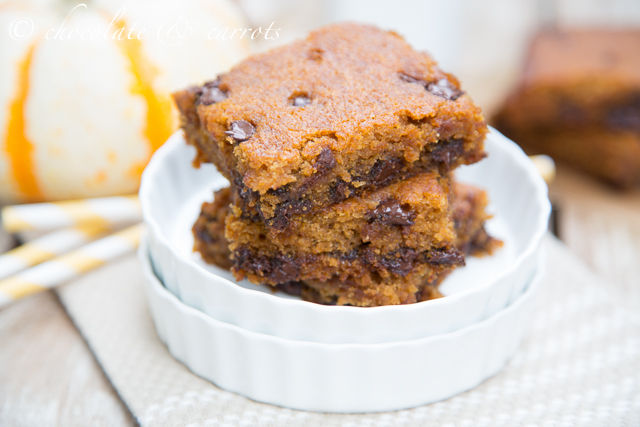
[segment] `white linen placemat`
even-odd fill
[[[616,287],[601,280],[561,243],[551,236],[545,240],[548,255],[547,275],[541,287],[531,330],[521,349],[501,373],[470,391],[441,402],[413,409],[381,414],[337,415],[296,411],[259,403],[220,389],[195,375],[172,358],[156,335],[143,293],[141,271],[137,260],[132,256],[94,272],[60,289],[60,298],[119,394],[142,426],[216,426],[220,427],[243,426],[341,426],[345,427],[428,426],[640,426],[640,314],[619,295]]]

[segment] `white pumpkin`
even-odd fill
[[[207,37],[212,29],[247,27],[235,5],[229,0],[134,1],[92,0],[83,5],[63,0],[9,0],[0,3],[0,203],[8,203],[68,199],[132,193],[137,190],[141,173],[151,155],[179,126],[170,96],[172,91],[215,77],[248,54],[249,39],[214,40]],[[178,38],[175,29],[186,38]],[[119,36],[125,40],[113,40]]]

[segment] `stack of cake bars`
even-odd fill
[[[484,157],[483,142],[487,129],[481,111],[461,89],[455,77],[440,70],[429,54],[416,52],[397,34],[362,25],[342,24],[321,29],[302,41],[249,58],[215,80],[174,94],[187,141],[198,149],[194,165],[211,161],[230,182],[230,187],[216,192],[213,203],[203,203],[201,215],[194,226],[195,248],[206,261],[231,269],[237,279],[268,285],[318,303],[364,306],[414,303],[439,296],[437,285],[453,269],[464,264],[465,254],[491,251],[499,243],[485,233],[487,195],[481,190],[453,182],[453,170],[460,165],[475,163]]]

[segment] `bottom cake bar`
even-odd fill
[[[376,274],[367,274],[368,283],[363,283],[362,277],[357,283],[348,279],[342,280],[334,277],[327,280],[309,280],[287,281],[275,284],[274,288],[293,295],[298,295],[304,300],[323,304],[338,305],[373,306],[412,303],[440,297],[437,286],[455,266],[464,263],[458,258],[454,263],[447,261],[439,264],[432,253],[428,251],[403,262],[402,256],[395,261],[395,268],[403,269],[403,263],[412,266],[405,274],[399,274],[383,276]],[[455,244],[460,253],[475,255],[490,254],[503,243],[489,236],[484,227],[484,222],[491,216],[486,213],[487,197],[484,191],[472,186],[455,183],[453,190],[453,201],[452,208],[456,237]],[[228,269],[242,260],[233,260],[228,241],[225,237],[225,222],[233,221],[232,207],[232,196],[229,187],[215,193],[214,202],[203,204],[201,214],[193,228],[195,240],[194,250],[200,253],[206,262]],[[424,262],[416,261],[418,257],[426,258]],[[366,263],[362,263],[362,268],[366,270]],[[432,257],[431,263],[427,258]]]
[[[489,235],[485,227],[485,222],[492,217],[487,213],[486,208],[489,203],[487,193],[482,189],[466,184],[458,183],[454,183],[453,190],[453,196],[454,198],[452,207],[454,223],[454,227],[456,235],[456,246],[463,254],[481,257],[479,256],[490,255],[498,248],[502,246],[503,242]]]

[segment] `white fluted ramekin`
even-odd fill
[[[357,413],[399,410],[442,400],[472,388],[499,372],[515,353],[526,333],[533,307],[534,297],[542,276],[542,263],[524,293],[510,305],[487,319],[454,332],[407,341],[373,344],[333,344],[291,340],[254,332],[214,319],[183,303],[164,287],[152,271],[145,241],[138,252],[143,266],[148,302],[158,335],[175,358],[186,365],[192,372],[224,389],[257,401],[295,409],[320,412]]]
[[[468,258],[466,267],[457,269],[444,282],[441,287],[444,298],[409,305],[366,308],[326,306],[306,302],[270,292],[266,286],[255,286],[245,281],[237,283],[229,272],[204,263],[199,255],[192,252],[193,240],[191,228],[199,213],[201,202],[212,200],[212,191],[228,184],[211,164],[203,164],[198,170],[190,166],[196,151],[185,143],[181,133],[177,133],[155,153],[143,175],[140,196],[144,219],[149,231],[149,247],[155,270],[167,288],[183,302],[206,313],[213,318],[252,331],[291,339],[332,343],[374,343],[409,340],[453,331],[486,319],[505,307],[522,293],[533,273],[542,238],[547,229],[550,208],[546,185],[529,159],[518,146],[493,129],[485,142],[489,157],[472,166],[463,166],[456,172],[458,180],[479,186],[487,190],[491,201],[490,210],[496,217],[487,224],[491,232],[506,242],[492,257]]]

